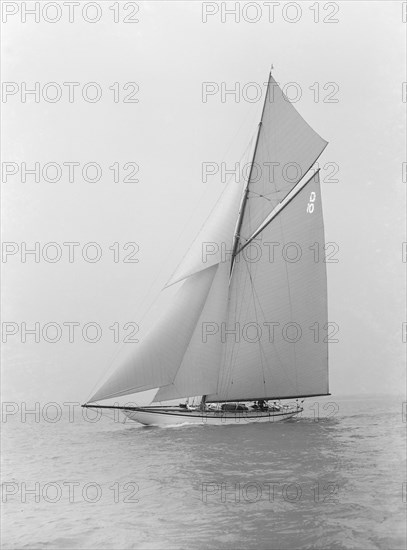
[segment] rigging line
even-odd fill
[[[262,307],[260,299],[258,295],[254,284],[252,284],[253,298],[254,306],[256,310],[256,317],[257,319],[256,297],[258,306],[263,317],[263,319],[266,319],[266,316]],[[259,341],[260,352],[264,357],[267,369],[272,377],[273,371],[270,365],[268,364],[266,355],[263,344]],[[272,344],[278,359],[282,364],[281,358],[275,345],[273,339]],[[265,375],[264,368],[262,362],[263,374],[263,380]]]
[[[231,381],[233,377],[233,372],[236,366],[239,350],[237,343],[240,345],[240,333],[238,342],[236,342],[236,338],[232,346],[230,357],[231,357],[229,365],[226,372],[226,398],[228,395],[228,390],[231,384]],[[246,281],[243,281],[243,291],[241,295],[242,298],[240,302],[235,298],[235,312],[234,319],[236,328],[236,319],[240,319],[241,313],[243,306],[244,291],[246,283]],[[235,292],[236,298],[238,297],[237,288],[237,281],[235,287]],[[239,333],[240,331],[240,322],[239,324]]]
[[[288,375],[284,366],[284,362],[281,357],[276,346],[273,338],[271,342],[272,346],[273,346],[274,352],[279,362],[278,365],[280,368],[285,378],[290,383],[290,379]],[[261,304],[261,302],[254,285],[253,284],[253,289],[255,293],[257,300],[259,308],[262,314],[264,319],[266,319],[266,316]],[[270,367],[267,369],[269,370],[272,375],[273,373],[272,368]],[[263,352],[264,354],[264,349]]]
[[[289,276],[288,267],[288,262],[284,257],[283,261],[284,261],[286,277],[288,294],[289,303],[290,311],[290,317],[292,321],[293,315],[292,300],[291,293]],[[293,343],[294,357],[295,380],[296,386],[296,391],[298,391],[298,378],[297,363],[296,342],[291,342]],[[282,242],[286,242],[285,240],[282,217],[281,216],[278,218],[280,225],[280,229],[282,237]]]
[[[315,173],[310,176],[304,183],[302,181],[298,182],[296,186],[294,186],[292,190],[293,194],[286,200],[285,200],[288,196],[288,195],[278,204],[274,210],[270,213],[269,218],[264,221],[260,227],[256,230],[245,244],[237,250],[236,255],[238,254],[253,240],[268,226],[275,217],[281,213],[292,200],[296,198],[300,191],[305,188],[308,183],[319,173],[320,169],[318,169]]]
[[[225,337],[224,368],[222,378],[219,372],[217,394],[226,393],[226,397],[228,394],[228,386],[230,382],[232,367],[233,358],[236,342],[232,343],[230,353],[228,353],[228,345]],[[234,313],[234,319],[238,318],[237,317],[237,309],[238,305],[237,300],[235,300]],[[229,300],[232,298],[231,293],[233,289],[236,293],[236,288],[232,289],[230,284],[229,287]],[[228,323],[230,317],[229,315],[225,316]],[[231,359],[229,363],[229,355]],[[226,330],[225,333],[226,336]]]
[[[254,310],[257,325],[259,325],[258,321],[258,317],[256,305],[255,293],[253,279],[248,266],[248,262],[245,260],[245,262],[246,268],[249,274],[250,281],[253,300]],[[266,356],[263,347],[262,348],[261,337],[258,342],[259,346],[260,354],[260,361],[262,370],[263,378],[263,384],[264,386],[266,382],[265,379],[265,371],[263,361],[263,357],[266,361]]]
[[[274,340],[270,343],[273,345],[274,351],[280,363],[279,365],[280,369],[282,366],[282,371],[285,376],[287,381],[291,381],[290,380],[284,368],[284,361],[282,361],[281,357],[275,345]],[[266,317],[262,308],[260,300],[256,291],[256,296],[259,306],[264,318],[266,318]],[[269,370],[271,374],[274,374],[270,366]]]
[[[288,186],[283,187],[282,186],[280,190],[275,189],[268,193],[263,193],[263,194],[259,196],[266,198],[273,195],[280,195],[285,192],[288,188]],[[281,201],[277,201],[276,205],[280,202],[282,201],[280,200]],[[290,188],[289,191],[290,192],[293,188]],[[253,191],[249,191],[254,193],[256,193]],[[286,196],[282,197],[285,198],[285,197]]]
[[[266,90],[259,124],[258,124],[256,140],[253,153],[253,157],[248,178],[247,183],[245,187],[244,194],[238,216],[238,219],[236,225],[235,232],[232,249],[232,257],[231,274],[234,266],[234,259],[237,253],[239,246],[239,239],[236,235],[240,234],[240,230],[243,223],[244,216],[247,203],[247,199],[254,162],[256,156],[260,138],[260,134],[262,133],[262,126],[271,80],[272,76],[270,71],[269,73],[268,82]]]
[[[251,275],[248,269],[248,262],[243,255],[238,259],[238,262],[244,260],[247,269],[235,270],[235,282],[239,276],[240,280],[244,277],[243,287],[240,290],[241,300],[239,303],[236,298],[235,305],[234,319],[241,319],[243,315],[247,319],[250,308],[250,301],[245,302],[246,308],[245,314],[243,314],[244,304],[244,298],[246,295],[246,289],[250,283]],[[225,374],[225,384],[226,388],[230,383],[238,358],[238,348],[236,351],[236,341],[232,345],[231,354],[231,359],[228,367],[226,367]],[[236,292],[239,285],[236,281]],[[239,345],[241,335],[239,332]],[[240,304],[239,314],[237,309]],[[253,290],[253,285],[251,285],[251,289]],[[256,272],[258,268],[256,264]],[[240,321],[239,323],[239,331],[240,329]]]
[[[111,420],[115,421],[116,423],[117,416],[114,411],[112,412],[108,409],[104,409],[100,408],[102,409],[97,409],[101,411],[100,412],[101,417],[104,416],[105,416]]]
[[[229,391],[228,389],[231,384],[234,369],[235,369],[239,351],[237,344],[240,343],[240,334],[238,342],[234,341],[231,345],[231,349],[229,354],[230,358],[230,362],[225,361],[224,386],[223,390],[227,397]],[[243,282],[243,287],[240,292],[241,300],[238,300],[237,288],[239,285],[237,277],[242,277],[246,272],[238,271],[235,276],[235,287],[234,289],[236,297],[235,302],[235,309],[234,313],[235,325],[236,327],[236,319],[241,317],[243,308],[243,304],[247,282],[247,273],[245,279]],[[251,304],[247,304],[247,308],[246,313],[250,305]],[[240,322],[239,324],[239,331],[240,329]],[[237,312],[239,307],[239,313]]]
[[[289,202],[293,199],[297,192],[307,185],[307,184],[320,170],[320,168],[317,169],[313,168],[314,165],[322,154],[328,144],[327,141],[321,151],[304,172],[294,186],[290,189],[288,193],[284,195],[283,199],[278,201],[272,212],[268,214],[256,231],[249,239],[249,241],[256,237],[259,232],[263,230],[274,217],[272,214],[273,212],[278,206],[283,205],[282,208],[284,208],[288,202]],[[278,191],[276,187],[276,183],[274,180],[275,194],[277,195],[285,191],[288,187],[283,187]],[[313,175],[304,182],[304,180],[307,175],[312,169],[314,170]],[[246,243],[236,251],[236,255],[240,253],[241,251],[248,243]],[[295,191],[296,189],[296,193],[289,198],[285,204],[284,202],[291,192]],[[269,139],[265,133],[264,138],[266,142]],[[269,219],[266,224],[265,222],[269,216]],[[274,214],[276,215],[280,212],[278,211]]]
[[[245,258],[243,254],[242,256],[245,261],[246,271],[248,271],[248,274],[250,279],[251,289],[253,293],[253,281],[251,273],[249,269],[248,262],[246,258]],[[252,222],[252,215],[251,210],[249,207],[248,216],[248,220],[250,226]],[[256,265],[254,269],[253,267],[253,271],[255,271],[254,275],[256,275],[256,274],[258,270],[258,262],[256,262]],[[246,242],[248,239],[245,238]],[[252,265],[252,264],[253,263],[249,264]]]
[[[208,191],[207,186],[202,193],[193,210],[191,214],[177,238],[175,242],[178,242],[188,227],[191,221],[195,216],[198,209],[202,202],[204,196]],[[202,229],[212,213],[215,207],[218,203],[225,192],[232,178],[233,174],[231,174],[218,198],[215,203],[209,214],[202,225],[197,234],[197,236]],[[252,136],[249,140],[245,148],[241,154],[239,160],[239,162],[245,157],[247,153],[251,146],[254,136]],[[239,129],[235,134],[226,151],[221,158],[224,159],[228,153],[237,136],[240,132],[243,122],[242,123]],[[174,250],[176,246],[175,244],[174,246],[169,252],[164,262],[164,265],[168,261]],[[187,253],[183,256],[182,261],[187,254],[190,248],[189,246]],[[155,281],[156,282],[159,277],[158,275]]]
[[[249,118],[249,116],[253,110],[252,106],[250,105],[247,110],[245,115],[243,118],[238,130],[236,131],[225,152],[222,157],[224,159],[231,149],[237,137],[240,133],[244,124],[246,124]],[[251,117],[252,121],[250,124],[251,128],[255,126],[255,117],[252,113]],[[250,141],[252,141],[252,140],[254,136],[253,136]],[[249,134],[249,131],[246,133]]]
[[[187,256],[196,240],[210,218],[215,209],[226,191],[231,183],[232,178],[234,174],[231,174],[226,183],[223,189],[212,208],[200,227],[187,250],[174,270],[164,287],[171,286],[167,283],[172,279],[178,268]],[[250,149],[254,138],[252,135],[244,151],[240,156],[238,163],[244,158],[246,157],[247,153]],[[186,227],[190,224],[191,220],[195,215],[197,208],[195,210],[189,219],[183,230],[179,236],[177,240],[184,234]],[[208,189],[205,189],[201,197],[200,202],[202,202],[202,199]],[[172,252],[174,250],[175,246],[171,251]]]
[[[265,152],[264,156],[269,159],[269,152],[273,151],[275,148],[271,142],[270,136],[265,131],[263,134],[263,142],[260,146],[264,148]],[[274,186],[274,188],[271,192],[270,194],[279,192],[277,188],[275,179],[274,177],[272,182],[268,181],[267,183],[269,183]],[[263,186],[264,188],[264,183]]]
[[[259,189],[262,193],[248,189],[247,198],[247,208],[248,214],[246,214],[245,224],[249,230],[249,236],[253,234],[255,230],[251,229],[252,225],[251,207],[252,201],[249,202],[249,199],[253,199],[255,197],[249,197],[249,192],[261,198],[265,198],[268,202],[273,203],[274,201],[269,199],[266,195],[278,195],[279,191],[277,190],[275,181],[269,182],[265,181],[261,178],[255,182],[255,184],[259,183]],[[272,150],[267,132],[263,132],[262,137],[263,141],[259,145],[258,149],[256,149],[256,155],[252,162],[255,164],[258,156],[262,157],[262,148],[264,148],[267,156],[269,150]],[[264,202],[263,205],[258,213],[263,220],[267,219],[269,212],[266,208]],[[274,189],[270,193],[266,193],[267,183],[271,183],[274,185]],[[244,240],[246,240],[246,245],[251,240],[251,236],[250,236]],[[236,255],[238,254],[243,247],[237,250]],[[278,200],[276,204],[282,201]],[[276,205],[273,205],[273,210]]]
[[[221,357],[221,361],[218,375],[216,392],[219,396],[225,383],[224,381],[227,376],[227,371],[228,349],[226,339],[224,343],[222,341],[222,331],[221,334],[221,344],[225,344],[222,347]],[[230,316],[229,311],[232,296],[231,277],[229,280],[228,291],[227,304],[225,317],[225,325],[228,321]],[[235,307],[234,318],[236,318],[236,309],[237,305],[235,302]],[[233,353],[233,347],[232,350]]]
[[[251,190],[249,190],[249,193],[251,193],[255,195],[256,195],[261,198],[265,198],[267,201],[272,202],[272,200],[267,197],[267,196],[256,192]]]

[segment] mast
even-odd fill
[[[247,182],[245,188],[241,206],[240,208],[237,222],[235,232],[232,250],[232,256],[231,273],[234,265],[234,259],[238,251],[238,247],[240,239],[240,232],[242,224],[249,192],[249,186],[252,174],[253,166],[257,151],[262,124],[263,117],[267,100],[268,94],[271,78],[271,70],[270,70],[263,106],[262,110],[261,117],[258,127],[255,145],[253,153],[253,157]],[[272,65],[271,69],[274,67]]]

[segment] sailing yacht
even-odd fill
[[[216,425],[256,422],[275,422],[295,417],[304,410],[299,400],[308,397],[329,395],[328,374],[327,313],[327,290],[324,231],[319,173],[313,166],[328,144],[305,121],[284,94],[270,72],[260,121],[257,129],[247,178],[239,184],[229,183],[181,262],[163,289],[173,285],[180,287],[145,337],[83,406],[88,408],[119,409],[130,419],[146,425],[177,425],[186,423]],[[110,405],[101,402],[155,389],[156,393],[150,406]],[[162,405],[163,401],[186,400],[177,405]],[[211,254],[204,254],[209,242]],[[200,398],[194,406],[189,399]]]

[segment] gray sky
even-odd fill
[[[301,2],[302,13],[296,24],[284,20],[281,3],[271,24],[267,7],[260,1],[259,22],[249,23],[255,12],[242,12],[240,23],[230,16],[222,23],[221,11],[202,20],[202,2],[139,2],[138,23],[113,23],[113,2],[101,2],[101,21],[88,24],[78,11],[70,24],[65,10],[57,23],[21,19],[21,12],[9,16],[3,27],[3,81],[17,83],[20,89],[3,104],[3,162],[32,164],[54,162],[99,163],[103,172],[100,182],[86,182],[79,174],[69,183],[66,167],[60,182],[21,181],[21,171],[3,182],[3,241],[20,243],[59,243],[64,254],[58,263],[34,262],[31,255],[24,264],[19,253],[3,259],[3,322],[15,322],[20,330],[3,344],[3,398],[7,400],[46,401],[84,401],[107,368],[118,349],[109,326],[138,321],[179,262],[224,186],[219,176],[202,183],[201,162],[236,163],[256,130],[262,102],[237,101],[230,96],[223,103],[219,93],[202,102],[202,82],[213,82],[220,87],[266,82],[270,63],[274,63],[273,77],[282,84],[296,82],[303,94],[296,107],[310,125],[330,143],[320,159],[321,168],[330,161],[339,165],[338,182],[329,182],[327,169],[321,171],[326,241],[339,243],[339,263],[328,265],[329,319],[340,326],[339,343],[330,346],[331,393],[399,393],[404,386],[404,347],[401,326],[405,320],[404,267],[400,257],[404,231],[405,189],[401,176],[405,153],[405,105],[402,101],[402,83],[405,79],[405,29],[401,2],[338,2],[339,11],[332,15],[328,3],[320,3],[319,23],[314,22],[313,2]],[[80,322],[74,342],[69,344],[67,327],[58,343],[20,339],[22,324]],[[36,83],[58,82],[64,93],[58,102],[21,100],[22,81],[30,88]],[[132,162],[139,164],[138,183],[114,183],[111,165]],[[81,337],[81,327],[92,320],[104,330],[100,341],[91,345]],[[81,90],[87,82],[98,82],[104,95],[95,104],[82,100]],[[104,256],[96,263],[85,262],[80,254],[84,244],[97,241]],[[123,263],[124,245],[129,242],[137,242],[139,263]],[[127,82],[138,83],[137,103],[122,103],[133,88],[122,89]],[[65,82],[79,82],[73,103],[69,103]],[[336,83],[338,103],[323,102],[334,87],[324,88],[325,83]],[[80,242],[71,264],[64,242]],[[115,264],[110,246],[119,242],[120,261]],[[119,102],[115,104],[110,86],[119,82]],[[340,19],[337,23],[323,23],[323,18]],[[287,10],[286,15],[293,20],[295,13]],[[131,11],[118,13],[120,20]],[[319,101],[313,101],[318,87]]]

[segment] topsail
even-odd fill
[[[324,150],[327,144],[305,121],[284,94],[270,73],[261,122],[260,121],[258,141],[253,161],[253,168],[249,182],[243,222],[240,230],[239,237],[242,243],[246,242],[272,211],[288,194],[305,175]]]

